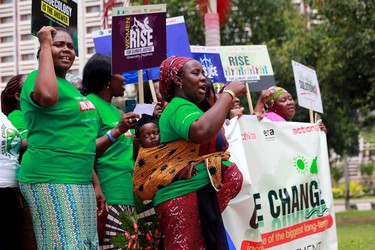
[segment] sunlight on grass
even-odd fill
[[[374,235],[375,229],[375,210],[367,211],[363,211],[352,210],[336,214],[338,242],[338,249],[348,250],[367,249],[374,249],[375,245],[375,239]]]

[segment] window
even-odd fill
[[[1,62],[4,63],[8,63],[13,62],[13,56],[4,56],[2,57],[1,58]]]
[[[22,34],[20,37],[21,41],[33,40],[32,39],[33,36],[30,34]]]
[[[25,15],[21,15],[20,18],[21,21],[26,21],[31,20],[31,14],[23,14]]]
[[[7,16],[9,17],[4,17],[0,18],[0,23],[9,23],[13,22],[13,20],[12,16]]]
[[[22,54],[21,56],[21,60],[24,61],[28,61],[33,60],[35,59],[35,55],[32,53],[28,53],[30,54]]]
[[[7,36],[5,37],[1,37],[0,42],[1,43],[9,43],[13,42],[13,36]]]
[[[7,82],[14,76],[4,76],[2,77],[1,78],[2,83],[3,82]]]
[[[87,54],[94,54],[96,52],[94,47],[88,47],[87,50]]]
[[[94,31],[96,31],[100,30],[100,27],[96,26],[92,26],[94,27],[87,27],[87,33],[91,33],[90,34]]]
[[[5,4],[14,2],[11,0],[0,0],[0,4]]]
[[[100,6],[98,5],[94,5],[96,6],[90,6],[86,7],[86,13],[99,13],[100,11]]]

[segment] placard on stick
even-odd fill
[[[113,8],[112,33],[112,72],[113,74],[138,70],[159,66],[166,57],[166,4],[160,4],[158,5],[150,5],[123,7]]]
[[[66,0],[62,1],[56,0],[42,0],[44,1],[37,0],[32,0],[32,5],[31,33],[35,36],[37,36],[37,32],[44,26],[60,27],[64,29],[69,33],[72,38],[75,48],[76,56],[78,56],[78,45],[77,22],[77,14],[78,6],[76,0]]]
[[[295,83],[299,106],[316,111],[316,112],[323,113],[323,109],[320,90],[315,70],[312,69],[304,65],[292,60],[292,64]]]

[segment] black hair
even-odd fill
[[[98,93],[103,87],[107,85],[110,80],[111,74],[111,57],[100,53],[96,53],[89,59],[85,65],[83,70],[82,85],[82,94],[86,95],[92,93]]]
[[[6,116],[8,115],[16,109],[19,109],[19,106],[20,102],[15,98],[15,94],[17,93],[21,93],[22,86],[23,84],[22,79],[26,76],[23,74],[18,74],[14,76],[8,81],[8,82],[1,94],[1,107],[2,111]]]
[[[135,130],[135,134],[138,139],[139,137],[139,131],[142,126],[149,123],[154,123],[159,126],[157,118],[153,116],[146,114],[142,114],[142,116],[137,122],[134,129]]]

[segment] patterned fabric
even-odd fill
[[[288,93],[287,92],[284,88],[278,87],[277,86],[272,88],[275,90],[275,93],[267,100],[266,105],[267,109],[271,108],[274,104],[279,96],[284,93]]]
[[[159,224],[165,237],[165,249],[206,249],[205,241],[204,241],[200,217],[199,216],[197,195],[196,191],[191,193],[175,198],[160,204],[156,208]],[[231,199],[233,199],[239,192],[241,188],[243,178],[241,173],[235,164],[230,165],[232,166],[222,168],[224,172],[223,174],[224,178],[222,188],[217,193],[217,197],[221,212],[225,209]]]
[[[92,185],[56,184],[51,184],[43,183],[39,184],[25,183],[20,183],[21,191],[30,207],[33,220],[33,225],[38,247],[39,250],[62,249],[66,249],[89,250],[98,249],[98,241],[96,219],[96,199],[93,187]]]
[[[205,160],[207,169],[211,179],[211,183],[214,185],[215,189],[221,189],[221,159],[229,159],[229,155],[220,152],[199,156],[199,149],[200,145],[181,139],[174,142],[158,145],[160,146],[149,148],[140,148],[135,165],[133,181],[134,183],[134,190],[143,200],[150,200],[159,189],[171,183],[180,170],[181,170],[190,164],[196,164]]]
[[[116,236],[118,234],[124,234],[125,230],[121,227],[122,223],[119,218],[119,216],[120,212],[125,211],[128,215],[132,216],[135,209],[131,206],[121,205],[108,205],[108,213],[106,225],[106,234],[102,242],[100,242],[100,250],[113,249],[126,249],[125,247],[123,248],[117,248],[111,244],[111,238]]]
[[[176,76],[179,71],[188,61],[193,60],[192,58],[177,56],[171,56],[163,61],[161,64],[160,69],[160,74],[159,79],[160,81],[159,86],[159,90],[162,96],[163,96],[168,102],[172,94],[172,84],[173,80]]]

